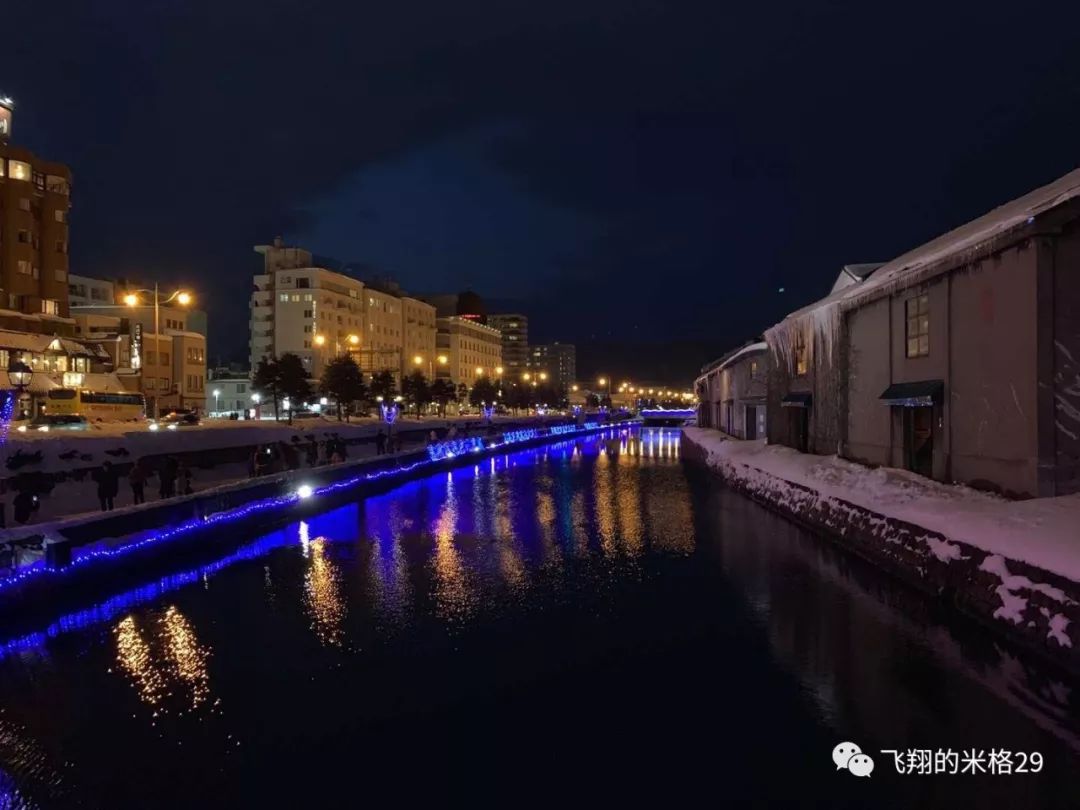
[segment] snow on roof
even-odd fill
[[[848,264],[843,266],[830,292],[833,293],[863,281],[885,264],[881,262],[875,263],[864,263]]]
[[[861,282],[848,285],[813,303],[790,314],[788,318],[798,317],[828,305],[842,304],[845,310],[855,307],[877,294],[883,294],[900,286],[906,286],[916,283],[926,276],[918,271],[930,271],[946,260],[977,249],[989,241],[1013,229],[1030,223],[1035,217],[1061,205],[1080,195],[1080,168],[1050,183],[1034,190],[895,258],[882,266]]]
[[[700,376],[704,376],[724,369],[750,354],[765,352],[768,348],[768,344],[763,341],[754,341],[730,352],[709,364],[704,367]]]

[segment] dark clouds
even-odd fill
[[[1078,12],[1063,4],[966,3],[889,6],[862,2],[739,4],[599,0],[371,3],[137,0],[57,1],[6,8],[0,86],[18,99],[16,140],[72,165],[76,178],[72,265],[88,273],[135,273],[185,279],[204,292],[217,328],[211,352],[242,354],[253,245],[280,232],[319,240],[313,250],[378,264],[415,289],[480,284],[494,297],[530,294],[540,334],[574,340],[736,341],[826,288],[839,263],[884,258],[1075,166],[1079,124]]]

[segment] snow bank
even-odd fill
[[[1080,667],[1080,495],[1014,502],[962,486],[937,483],[901,470],[867,467],[835,457],[814,456],[759,441],[735,441],[712,429],[684,428],[684,457],[698,457],[722,474],[734,487],[837,539],[842,544],[927,591],[949,596],[958,609],[987,621],[1017,641],[1046,652],[1073,667]]]
[[[1012,501],[960,485],[941,484],[896,468],[871,468],[835,457],[804,454],[783,446],[767,445],[762,441],[730,441],[715,431],[699,428],[685,428],[685,434],[708,452],[710,466],[744,465],[816,491],[825,496],[841,499],[885,516],[913,524],[1000,556],[1026,562],[1080,583],[1080,495],[1020,501]]]

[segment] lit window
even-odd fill
[[[54,210],[54,217],[55,221],[62,223],[66,223],[68,221],[67,212],[63,210]]]
[[[300,300],[300,295],[298,294],[292,294],[290,297],[290,301],[293,302],[299,302]]]
[[[282,302],[288,302],[290,296],[286,293],[281,293],[279,296],[279,301]]]
[[[41,301],[42,313],[54,315],[58,314],[58,301],[49,299],[45,299]]]
[[[67,277],[67,272],[62,269],[55,269],[54,272],[54,277],[56,281],[61,282],[65,282]]]
[[[929,317],[928,296],[924,294],[910,299],[905,302],[906,310],[906,355],[910,358],[928,356],[929,352]]]
[[[32,172],[30,164],[16,160],[8,160],[8,176],[13,179],[17,180],[28,181],[32,180]]]
[[[794,347],[795,363],[797,376],[802,376],[807,374],[808,368],[808,352],[805,337],[800,330],[796,333]]]
[[[50,192],[63,194],[65,195],[69,194],[69,185],[66,179],[53,175],[46,175],[46,190]]]
[[[31,211],[31,204],[29,198],[20,198],[18,202],[18,206],[20,210],[27,211]]]
[[[30,275],[31,273],[31,265],[30,261],[26,260],[17,260],[17,271],[19,274]]]
[[[155,388],[156,378],[149,377],[145,379],[144,386],[148,390],[152,390]]]

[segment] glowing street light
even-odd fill
[[[440,365],[447,365],[449,358],[445,355],[439,355],[437,359]]]
[[[420,355],[415,355],[413,358],[413,363],[418,366],[422,364],[423,360],[422,356]]]
[[[540,372],[539,375],[539,379],[542,381],[546,381],[548,377],[547,373],[545,372]]]
[[[124,303],[130,307],[138,306],[140,302],[139,293],[153,294],[154,320],[154,345],[155,353],[158,353],[160,334],[160,305],[175,301],[182,306],[187,306],[192,303],[193,299],[190,293],[177,289],[166,298],[161,301],[159,286],[156,281],[152,289],[140,289],[128,291],[123,298]],[[155,395],[153,402],[153,415],[155,419],[158,414],[158,399]]]
[[[494,370],[496,374],[501,376],[504,372],[504,368],[501,366],[497,366]]]
[[[314,335],[314,343],[318,346],[322,346],[326,344],[326,339],[325,335],[321,334]]]
[[[484,372],[484,371],[483,367],[478,366],[475,370],[477,376],[482,376]]]
[[[354,345],[354,346],[359,344],[360,340],[359,336],[354,334],[350,334],[347,338],[349,344]]]
[[[522,374],[522,379],[525,381],[529,381],[531,378],[531,374],[527,372],[526,372]]]
[[[215,411],[220,412],[220,396],[221,392],[220,389],[213,389],[212,393],[215,399]]]

